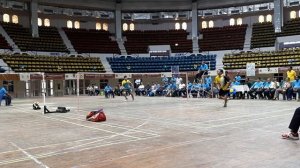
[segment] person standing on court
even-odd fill
[[[127,76],[124,76],[124,80],[122,82],[122,86],[124,87],[123,92],[125,92],[124,95],[126,100],[128,100],[127,95],[127,94],[131,95],[133,101],[134,99],[134,95],[132,93],[132,84],[127,78]]]
[[[282,138],[284,139],[295,140],[299,140],[299,135],[298,133],[300,125],[300,108],[297,108],[295,111],[291,121],[289,125],[290,132],[288,133],[282,134]]]
[[[226,71],[224,76],[224,71],[221,69],[220,68],[217,72],[218,75],[215,78],[214,83],[217,88],[218,88],[219,92],[219,99],[223,99],[224,101],[224,107],[227,107],[228,98],[229,94],[230,78],[229,79],[228,74]]]
[[[290,82],[293,82],[296,78],[297,75],[295,71],[294,72],[292,65],[287,72],[287,76],[290,80]]]

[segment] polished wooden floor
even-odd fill
[[[289,123],[295,108],[299,106],[299,102],[293,101],[288,102],[280,101],[254,100],[234,100],[230,101],[227,108],[223,108],[221,100],[213,99],[194,99],[151,97],[136,97],[135,101],[124,101],[124,97],[117,97],[113,99],[107,99],[100,97],[81,97],[47,98],[47,104],[50,109],[60,106],[67,106],[71,107],[71,112],[63,114],[49,114],[43,115],[41,111],[33,111],[31,106],[34,101],[42,102],[42,99],[15,99],[10,107],[0,106],[0,167],[15,168],[51,167],[58,168],[74,167],[109,168],[230,168],[300,168],[300,142],[284,140],[280,138],[281,133],[288,131],[287,127]],[[107,121],[102,123],[93,123],[85,121],[85,115],[91,110],[97,109],[102,106],[107,116]]]

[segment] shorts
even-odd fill
[[[125,93],[131,94],[132,90],[133,89],[123,89],[122,93],[123,92],[127,92]]]
[[[223,96],[221,97],[225,96],[228,96],[229,92],[229,90],[225,90],[221,89],[219,91],[219,96]]]

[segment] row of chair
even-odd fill
[[[76,57],[62,57],[42,56],[38,56],[12,55],[0,55],[0,59],[3,59],[4,62],[16,72],[98,72],[103,73],[106,71],[105,70],[99,58]]]

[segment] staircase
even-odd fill
[[[21,51],[18,47],[10,37],[1,25],[0,26],[0,33],[6,40],[8,44],[12,47],[13,51],[13,52],[17,52],[20,53]]]
[[[124,40],[117,40],[118,45],[121,52],[121,55],[127,55],[127,53],[126,49],[124,45]]]
[[[244,51],[247,51],[251,49],[251,45],[252,31],[252,25],[250,26],[248,26],[246,32],[244,44]]]
[[[62,28],[57,28],[60,35],[63,41],[67,48],[70,52],[70,54],[78,55],[76,54],[78,54],[75,50],[73,46],[68,38],[66,34]]]
[[[109,63],[106,58],[107,57],[101,56],[100,55],[100,59],[104,68],[105,68],[106,73],[113,73],[113,72]]]

